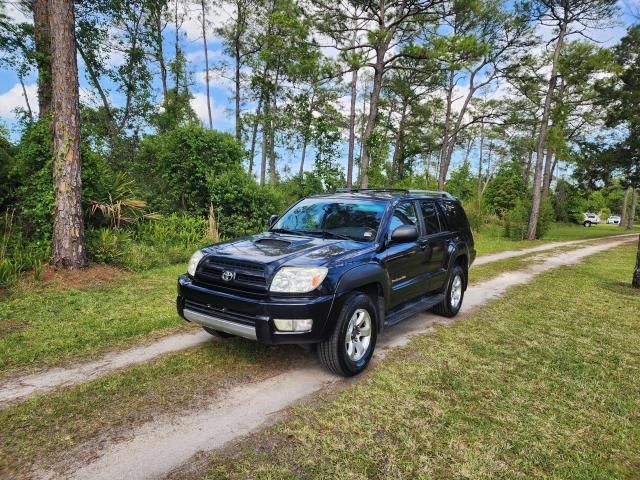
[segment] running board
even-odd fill
[[[384,323],[385,327],[390,327],[416,314],[427,310],[444,301],[444,294],[437,294],[418,298],[417,300],[411,301],[387,313]]]

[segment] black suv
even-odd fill
[[[250,237],[209,246],[195,253],[189,262],[188,273],[179,277],[177,307],[179,315],[186,320],[203,326],[206,331],[217,336],[240,336],[268,344],[318,344],[319,359],[332,371],[347,376],[355,375],[366,367],[374,351],[377,336],[383,329],[426,309],[448,317],[458,314],[467,285],[468,270],[475,257],[473,237],[462,205],[455,197],[443,192],[384,190],[353,190],[304,198],[293,205],[281,217],[271,216],[269,231]]]

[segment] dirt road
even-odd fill
[[[159,417],[153,422],[131,430],[123,440],[106,446],[100,453],[99,457],[87,465],[60,465],[52,472],[39,472],[39,478],[108,479],[120,478],[135,479],[160,478],[186,462],[199,451],[220,448],[228,442],[265,426],[280,418],[278,412],[305,397],[345,380],[327,373],[309,354],[308,363],[267,380],[233,389],[223,398],[188,415],[178,417]],[[472,286],[467,291],[462,313],[467,313],[491,300],[504,294],[509,287],[527,283],[537,275],[555,268],[576,263],[590,255],[616,247],[633,240],[633,237],[607,241],[550,256],[526,269],[505,273],[495,278]],[[452,321],[425,312],[388,330],[380,337],[373,363],[379,362],[390,349],[406,344],[412,335],[428,333],[436,322],[447,323]]]

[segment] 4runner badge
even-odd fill
[[[221,276],[222,280],[226,281],[227,282],[231,281],[235,279],[236,273],[232,271],[224,270],[226,271],[223,271]]]

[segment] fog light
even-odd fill
[[[307,332],[311,331],[313,324],[313,319],[274,319],[274,323],[278,331],[287,332]]]

